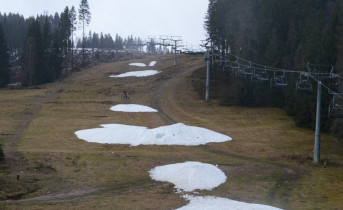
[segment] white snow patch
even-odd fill
[[[149,64],[150,67],[152,67],[156,65],[157,61],[151,61]]]
[[[157,110],[147,106],[132,104],[118,104],[118,105],[111,107],[110,110],[118,112],[158,112]]]
[[[145,127],[115,124],[100,125],[104,128],[98,128],[76,131],[75,133],[79,139],[82,139],[86,141],[91,142],[114,144],[130,144],[131,146],[146,145],[178,145],[193,146],[206,144],[212,142],[224,142],[232,140],[231,137],[200,127],[190,126],[180,123],[177,124],[150,129]]]
[[[223,172],[218,168],[212,164],[208,164],[197,162],[187,162],[181,163],[167,165],[163,166],[159,166],[149,171],[151,178],[157,181],[164,181],[173,183],[175,186],[175,188],[190,192],[197,189],[202,190],[211,190],[216,187],[225,182],[227,178]]]
[[[155,70],[146,70],[144,71],[134,71],[128,72],[118,75],[111,75],[110,77],[114,78],[131,77],[143,77],[155,75],[159,73],[159,71]]]
[[[142,63],[131,63],[128,65],[132,66],[145,67],[146,67],[146,64]]]
[[[259,204],[248,203],[236,201],[224,198],[209,196],[194,196],[186,195],[183,197],[190,201],[190,203],[183,207],[177,209],[180,210],[210,210],[214,209],[219,210],[282,210],[280,209],[275,207]]]

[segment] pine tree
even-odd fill
[[[83,35],[82,44],[82,62],[84,65],[85,57],[85,26],[86,26],[90,23],[91,19],[91,15],[88,2],[87,0],[81,0],[81,2],[79,6],[79,18],[80,24],[82,24]]]
[[[72,56],[71,54],[72,62],[72,67],[71,71],[73,72],[74,64],[74,31],[76,31],[77,20],[76,15],[76,11],[73,5],[69,13],[69,15],[71,27],[70,30],[71,28],[71,48]]]
[[[40,25],[38,21],[34,19],[32,19],[28,29],[27,36],[25,41],[22,59],[23,79],[22,83],[24,86],[31,85],[35,85],[44,83],[48,81],[46,77],[46,55],[44,49],[42,37],[41,29]]]
[[[7,85],[10,81],[9,61],[8,49],[7,46],[6,41],[4,37],[3,29],[1,23],[0,25],[0,87],[3,87]]]
[[[68,63],[70,47],[70,39],[72,31],[72,25],[69,12],[69,8],[67,6],[64,11],[64,12],[61,13],[60,17],[59,30],[61,34],[60,33],[60,38],[62,42],[62,45],[64,57],[64,66],[67,73],[68,71]]]
[[[156,46],[154,45],[156,45],[154,40],[152,39],[151,39],[147,47],[147,52],[152,54],[156,53]]]

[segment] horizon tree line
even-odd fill
[[[81,0],[78,11],[79,15],[73,5],[71,9],[67,6],[60,14],[56,12],[54,15],[38,15],[35,17],[24,18],[22,15],[10,13],[8,15],[0,13],[0,87],[4,87],[10,83],[11,79],[11,67],[21,66],[21,82],[23,86],[28,86],[41,84],[54,81],[68,73],[73,72],[74,66],[74,47],[82,47],[82,64],[85,60],[84,48],[105,48],[118,50],[127,49],[134,49],[136,44],[142,41],[138,38],[129,37],[125,39],[116,34],[114,41],[110,34],[94,33],[89,32],[90,36],[85,37],[85,28],[90,23],[91,17],[88,0]],[[75,32],[77,28],[82,28],[82,39],[74,42],[75,36]]]

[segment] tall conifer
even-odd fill
[[[1,23],[0,26],[0,87],[4,87],[5,86],[9,83],[10,79],[9,63],[9,59],[8,50],[6,42],[4,35],[3,29]]]

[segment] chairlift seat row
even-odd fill
[[[343,97],[343,90],[341,89],[342,83],[341,85],[341,80],[339,79],[337,80],[336,81],[336,82],[329,85],[328,93],[332,95],[342,95]]]
[[[329,115],[328,113],[329,118],[343,118],[343,105],[339,105],[335,104],[337,105],[330,105],[329,108]]]
[[[301,92],[308,93],[312,91],[312,83],[311,85],[310,81],[306,81],[300,80],[296,82],[296,90],[297,92]]]
[[[329,89],[328,92],[329,94],[334,95],[338,95],[343,96],[343,91],[337,91]]]
[[[343,118],[343,97],[338,95],[334,95],[332,99],[332,101],[330,105],[329,106],[329,117],[332,118]]]

